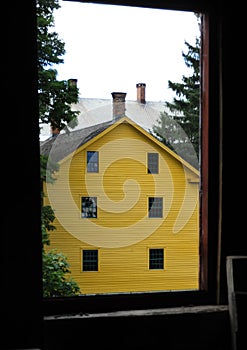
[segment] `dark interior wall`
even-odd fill
[[[244,117],[243,104],[240,102],[246,100],[246,91],[240,87],[245,79],[246,72],[244,66],[241,62],[244,62],[241,42],[244,40],[245,34],[245,14],[240,11],[240,5],[238,1],[236,3],[220,4],[220,11],[222,15],[221,43],[222,47],[221,58],[222,80],[222,125],[222,157],[221,161],[222,173],[222,208],[220,212],[219,221],[222,235],[220,243],[221,255],[219,261],[221,273],[221,293],[226,296],[227,291],[226,276],[226,257],[233,255],[247,255],[247,251],[245,231],[246,231],[244,220],[245,216],[245,205],[241,204],[246,194],[246,189],[245,178],[243,170],[243,162],[247,155],[246,146],[246,135],[247,119]]]
[[[220,343],[218,349],[228,349],[228,313],[186,316],[121,319],[104,319],[43,323],[42,310],[40,209],[38,120],[36,60],[36,36],[35,1],[11,1],[6,4],[4,14],[8,20],[3,35],[6,40],[2,49],[4,61],[2,87],[4,92],[2,120],[3,133],[1,138],[3,203],[1,251],[1,313],[2,317],[1,344],[3,349],[42,348],[50,350],[65,349],[55,338],[64,335],[64,343],[69,343],[73,337],[79,342],[86,336],[92,341],[87,332],[92,329],[99,331],[100,336],[94,340],[100,348],[100,338],[106,339],[105,326],[120,339],[121,348],[140,349],[157,341],[168,341],[169,349],[200,349],[208,349],[213,348],[213,342]],[[218,203],[210,203],[219,220],[219,226],[222,233],[220,240],[220,254],[217,262],[221,267],[220,284],[224,302],[226,294],[225,260],[227,255],[247,254],[245,240],[246,240],[244,195],[246,191],[244,165],[246,157],[245,57],[243,51],[245,47],[244,12],[238,1],[228,3],[219,0],[211,2],[217,14],[219,31],[210,34],[220,36],[220,45],[214,49],[219,56],[223,79],[221,83],[223,96],[221,107],[223,119],[219,126],[223,131],[222,146],[223,154],[221,159],[218,153],[217,141],[215,137],[216,130],[210,130],[211,149],[215,147],[215,159],[219,161],[222,167],[222,209],[218,210]],[[110,346],[104,349],[116,349],[110,334]],[[122,333],[127,334],[127,338],[121,339]],[[203,329],[207,329],[206,337],[203,336]],[[184,2],[177,0],[174,4]],[[86,332],[80,333],[81,328]],[[199,1],[203,4],[208,1]]]
[[[241,198],[244,199],[246,194],[246,186],[245,175],[243,179],[243,166],[247,155],[246,146],[246,130],[247,122],[244,110],[245,103],[240,103],[245,101],[246,97],[246,90],[241,88],[242,83],[245,81],[246,71],[244,64],[245,60],[243,55],[241,42],[244,41],[245,26],[244,15],[239,12],[240,8],[232,8],[224,15],[223,29],[224,27],[223,40],[223,50],[222,54],[224,58],[222,59],[224,75],[223,74],[224,94],[223,106],[224,110],[223,132],[224,136],[223,147],[223,207],[222,228],[224,235],[223,246],[227,255],[242,255],[246,254],[245,234],[245,205],[241,205]],[[229,156],[234,153],[233,157]]]
[[[4,348],[34,347],[39,345],[42,340],[41,328],[42,324],[41,304],[41,244],[40,221],[39,156],[39,130],[37,122],[38,115],[36,65],[36,32],[35,1],[12,1],[4,3],[2,13],[6,21],[2,29],[3,41],[2,45],[3,59],[2,73],[4,77],[2,88],[4,95],[2,99],[4,112],[2,122],[1,152],[2,156],[1,172],[3,197],[3,211],[1,225],[1,313],[3,327],[1,331],[0,342]]]
[[[108,317],[82,318],[66,320],[50,320],[45,323],[44,350],[62,350],[77,349],[80,344],[91,344],[93,349],[112,350],[122,350],[151,349],[158,348],[174,350],[207,350],[211,349],[224,350],[231,350],[231,341],[228,322],[227,311],[216,312],[196,313],[186,313],[163,315],[136,316],[122,317]],[[66,330],[61,337],[60,334],[61,329]],[[97,336],[92,336],[96,330]]]

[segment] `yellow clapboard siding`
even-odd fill
[[[61,163],[56,186],[57,194],[51,193],[50,198],[56,196],[55,202],[59,203],[58,216],[54,224],[57,229],[50,234],[51,242],[49,249],[56,248],[61,251],[67,256],[73,278],[77,281],[83,294],[175,290],[185,290],[198,289],[199,265],[199,219],[198,182],[189,183],[188,178],[197,178],[194,174],[164,149],[127,123],[122,123],[87,147],[83,147],[74,154],[73,158]],[[82,249],[99,249],[99,272],[82,271]],[[97,219],[87,219],[81,218],[81,196],[97,196]],[[164,270],[149,270],[149,248],[164,248]],[[163,218],[148,218],[148,197],[163,197]],[[99,173],[86,173],[86,154],[88,150],[99,151]],[[159,152],[159,174],[147,174],[147,152]],[[68,205],[66,188],[71,196],[72,207]],[[106,245],[108,234],[111,247]],[[49,203],[49,194],[45,203]],[[186,206],[182,206],[186,200]]]

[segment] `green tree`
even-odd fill
[[[71,104],[78,102],[79,91],[76,85],[71,81],[57,81],[57,72],[54,66],[64,62],[62,57],[65,53],[65,45],[63,41],[58,38],[58,34],[52,31],[54,24],[53,11],[60,8],[58,0],[37,0],[37,31],[38,71],[39,120],[41,124],[49,124],[53,131],[59,130],[69,131],[68,125],[71,129],[77,125],[77,116],[79,112],[71,110]],[[56,250],[48,250],[50,243],[49,234],[57,228],[53,224],[55,219],[55,215],[52,207],[43,203],[44,196],[43,187],[44,182],[54,183],[55,179],[54,175],[59,169],[59,164],[51,162],[48,157],[40,155],[41,181],[41,210],[42,250],[43,278],[43,297],[68,296],[72,296],[80,294],[80,289],[76,282],[68,275],[71,273],[69,264],[66,257],[63,253]]]
[[[182,82],[178,83],[175,83],[168,80],[168,87],[174,91],[177,97],[171,102],[165,102],[165,106],[167,107],[169,112],[161,112],[160,117],[158,121],[158,125],[153,126],[151,133],[155,136],[193,166],[198,168],[198,163],[200,147],[200,132],[199,134],[200,126],[199,118],[200,108],[200,39],[196,37],[196,42],[194,46],[185,41],[187,52],[182,52],[182,53],[186,66],[191,69],[192,74],[188,76],[182,76]]]
[[[76,84],[73,84],[73,80],[65,80],[57,81],[57,71],[54,67],[55,65],[65,63],[62,57],[65,53],[65,43],[59,38],[57,33],[51,30],[54,26],[54,18],[53,14],[55,10],[60,8],[59,1],[57,0],[37,0],[37,37],[38,67],[38,83],[39,105],[39,119],[40,123],[50,124],[51,129],[68,130],[68,126],[72,128],[77,125],[77,117],[80,112],[71,110],[71,104],[79,102],[78,101],[79,92]]]

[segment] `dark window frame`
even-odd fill
[[[158,174],[159,172],[159,153],[149,152],[147,155],[147,170],[148,174]],[[157,160],[156,158],[157,156]]]
[[[148,217],[151,218],[162,218],[163,216],[163,197],[148,197]]]
[[[165,260],[164,248],[149,248],[149,270],[164,270],[165,263],[164,258]]]
[[[190,305],[217,304],[219,300],[219,280],[220,268],[217,262],[219,255],[219,217],[218,213],[220,200],[220,190],[219,181],[221,172],[217,159],[216,150],[220,150],[220,102],[222,98],[220,83],[220,50],[216,50],[219,46],[219,35],[214,35],[219,32],[217,17],[217,10],[214,5],[206,1],[187,0],[181,1],[164,0],[161,5],[159,1],[149,2],[143,2],[139,0],[129,1],[93,1],[93,3],[108,4],[164,9],[168,10],[191,11],[203,14],[202,29],[202,54],[201,75],[202,79],[201,90],[201,150],[200,169],[202,173],[200,193],[200,221],[201,225],[200,240],[200,289],[196,291],[189,291],[149,293],[123,293],[111,295],[99,295],[71,298],[43,299],[44,315],[81,311],[88,312],[95,310],[101,312],[131,309],[141,309]],[[210,128],[209,125],[209,114],[210,116]],[[210,137],[210,145],[208,140]]]
[[[92,219],[97,218],[98,213],[97,208],[97,197],[83,196],[81,198],[81,217],[84,219]],[[87,206],[85,205],[90,203],[85,203],[90,201],[94,203],[91,205],[87,205]],[[93,216],[93,213],[96,213],[96,216]],[[94,204],[96,205],[93,205]],[[86,210],[87,209],[89,210]],[[83,215],[84,214],[86,215]]]
[[[82,272],[95,272],[99,271],[99,253],[97,249],[83,249],[82,252]],[[91,268],[90,270],[90,266],[97,267],[95,268]],[[89,256],[84,256],[84,254]]]
[[[98,173],[99,171],[99,152],[97,151],[86,151],[87,170],[88,173]],[[91,157],[89,157],[90,153],[92,154]],[[93,160],[91,159],[94,158]],[[96,156],[96,160],[95,158]]]

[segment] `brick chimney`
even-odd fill
[[[145,104],[146,103],[145,96],[145,92],[146,84],[144,83],[138,83],[136,84],[137,92],[137,102]]]
[[[55,137],[60,134],[60,129],[58,127],[51,125],[50,128],[51,137]]]
[[[68,82],[68,83],[71,87],[72,85],[77,87],[77,79],[73,79],[75,78],[71,79],[73,78],[69,79]]]
[[[125,116],[125,103],[126,93],[120,92],[112,92],[113,104],[113,119],[117,119],[122,117]]]

